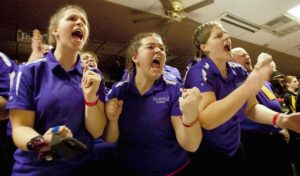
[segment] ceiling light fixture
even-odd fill
[[[183,6],[182,2],[177,0],[173,0],[172,3],[174,11],[178,13],[182,12],[183,8]]]
[[[300,22],[300,4],[287,11],[287,13],[297,19],[298,22]]]

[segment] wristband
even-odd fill
[[[194,121],[189,124],[187,124],[183,123],[183,122],[182,118],[181,118],[183,126],[188,128],[194,126],[198,121],[198,119],[199,121],[198,116]]]
[[[276,113],[273,117],[272,124],[273,122],[273,126],[277,128],[278,126],[277,125],[277,121],[278,117],[280,114],[281,113]]]
[[[98,97],[97,96],[97,100],[93,102],[89,102],[85,99],[84,98],[85,105],[89,106],[93,106],[97,105],[98,101]]]
[[[38,159],[46,161],[50,161],[53,160],[52,153],[50,146],[49,146],[41,135],[40,135],[31,139],[26,145],[28,150],[33,151],[38,153]]]
[[[47,146],[47,145],[44,139],[40,134],[39,136],[33,137],[27,144],[27,146],[26,144],[28,150],[32,151],[39,152],[39,151],[42,147]]]

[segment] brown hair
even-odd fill
[[[52,46],[56,47],[56,41],[55,37],[52,33],[52,27],[56,26],[57,28],[60,19],[61,19],[66,11],[70,9],[74,9],[79,11],[80,12],[85,16],[86,20],[86,22],[88,29],[90,28],[89,25],[87,17],[87,15],[84,9],[79,6],[75,5],[67,5],[57,10],[51,18],[49,24],[50,22],[48,29],[48,44]]]
[[[205,55],[205,53],[201,51],[200,44],[205,44],[210,36],[211,34],[212,28],[216,26],[221,26],[221,24],[220,23],[215,21],[216,22],[211,22],[205,23],[199,26],[196,30],[193,37],[193,44],[195,52],[195,57],[197,58],[206,56]]]
[[[129,74],[130,73],[134,70],[135,70],[135,64],[132,60],[132,58],[137,52],[138,48],[141,46],[141,42],[140,41],[145,38],[151,36],[158,37],[162,39],[162,37],[158,34],[154,32],[150,32],[148,33],[141,33],[136,35],[130,42],[127,48],[126,59],[126,68]]]
[[[97,63],[99,62],[98,56],[96,55],[97,54],[91,51],[82,51],[81,50],[80,55],[87,54],[88,54],[94,57]]]

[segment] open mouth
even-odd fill
[[[73,38],[78,38],[80,40],[84,39],[83,38],[83,32],[79,30],[75,30],[77,31],[73,31],[72,34]]]
[[[93,62],[88,62],[88,66],[93,67],[95,66]]]
[[[230,44],[225,44],[224,49],[224,50],[228,52],[231,51],[231,48]]]
[[[151,67],[159,69],[157,68],[161,68],[160,67],[161,62],[159,58],[154,58],[154,60],[152,62]]]

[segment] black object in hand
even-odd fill
[[[74,138],[68,137],[62,137],[56,134],[54,134],[51,141],[51,149],[53,154],[55,158],[62,159],[69,159],[73,158],[87,150],[87,148],[85,144]]]

